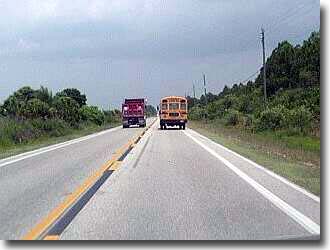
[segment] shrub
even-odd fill
[[[249,128],[253,127],[253,123],[254,119],[253,115],[245,115],[243,118],[243,125],[245,128]]]
[[[226,110],[225,100],[224,99],[220,99],[220,100],[210,103],[207,108],[208,117],[211,119],[223,118],[224,115]]]
[[[103,111],[103,113],[105,117],[104,121],[108,124],[109,123],[117,122],[121,121],[121,111],[114,109],[116,110],[107,110]]]
[[[51,136],[57,137],[62,136],[69,134],[70,130],[70,126],[64,120],[58,119],[49,119],[44,122],[44,128],[47,133]]]
[[[226,95],[222,100],[223,105],[225,110],[227,110],[231,108],[237,107],[238,102],[238,98],[232,95]]]
[[[312,120],[313,116],[309,109],[304,106],[302,106],[295,109],[290,110],[288,118],[288,121],[291,127],[295,129],[297,129],[302,133],[306,133],[311,129],[312,125]]]
[[[81,107],[85,105],[86,105],[87,99],[85,94],[81,94],[81,93],[78,89],[74,88],[68,88],[56,94],[56,97],[69,97],[76,101],[80,108]]]
[[[2,121],[0,125],[0,139],[2,142],[6,141],[12,143],[10,144],[15,144],[27,142],[27,141],[38,137],[42,134],[41,133],[38,129],[36,129],[30,121],[22,120],[18,120],[8,118],[2,119]]]
[[[103,112],[102,112],[95,106],[82,106],[79,111],[80,115],[82,120],[92,122],[98,125],[102,125],[104,122],[105,118]]]
[[[147,117],[152,117],[157,115],[157,111],[155,107],[151,105],[146,105],[145,108],[145,112]]]
[[[64,135],[69,128],[70,126],[65,121],[60,119],[55,118],[53,119],[45,119],[47,120],[39,119],[33,119],[26,122],[29,122],[37,129],[43,132],[44,133],[53,133],[55,130],[55,133],[53,134]]]
[[[240,118],[240,114],[237,110],[229,109],[226,115],[225,116],[225,125],[230,126],[236,126],[239,122]]]
[[[238,101],[236,105],[238,107],[238,111],[239,111],[245,114],[252,113],[253,111],[253,100],[248,96],[243,96],[240,98],[238,98]]]
[[[0,117],[0,147],[7,147],[12,145],[13,144],[12,137],[13,139],[12,129],[15,125],[14,122],[9,119],[4,117]]]
[[[109,123],[121,120],[121,112],[118,110],[106,111],[104,112],[93,106],[89,107],[86,106],[86,99],[85,95],[80,94],[80,91],[75,89],[67,89],[59,93],[53,98],[52,93],[46,88],[42,87],[38,90],[34,90],[29,87],[23,87],[8,97],[0,107],[0,150],[8,147],[12,147],[18,144],[32,141],[34,139],[46,136],[54,137],[66,135],[73,132],[73,128],[77,129],[89,127],[91,123],[100,125],[104,123],[105,117]],[[81,122],[82,118],[85,122]]]
[[[68,134],[70,130],[69,124],[62,120],[58,119],[40,119],[22,120],[18,120],[10,118],[0,118],[0,147],[5,147],[12,146],[16,144],[25,143],[37,138],[47,135],[52,136],[62,136]]]
[[[282,105],[288,109],[294,109],[298,107],[303,106],[308,107],[310,112],[312,113],[315,118],[319,117],[320,105],[320,88],[318,87],[312,87],[308,88],[301,88],[286,90],[282,90],[277,92],[276,96],[272,97],[270,105],[275,106]]]
[[[53,96],[51,91],[48,88],[41,86],[40,89],[36,90],[34,93],[34,97],[48,104],[49,105],[51,105],[53,100]]]
[[[200,107],[201,106],[194,106],[189,112],[188,114],[189,118],[189,119],[194,120],[200,120],[204,118],[206,113],[206,110],[205,109]]]
[[[217,112],[217,107],[216,103],[218,102],[211,102],[207,107],[207,111],[209,119],[211,120],[215,119],[217,115],[216,116]]]
[[[44,118],[48,116],[49,116],[49,105],[46,103],[36,98],[33,98],[27,102],[22,111],[23,116],[27,118],[36,118],[40,117]]]
[[[274,130],[282,128],[285,126],[287,117],[288,110],[284,107],[284,106],[280,105],[272,108],[268,108],[260,113],[260,115],[258,125],[258,129],[261,130]]]
[[[0,104],[0,118],[1,120],[2,116],[5,116],[6,112],[5,111],[5,107],[4,109],[3,105]]]
[[[13,116],[21,116],[23,111],[24,107],[29,100],[33,98],[34,92],[34,90],[27,86],[26,86],[19,89],[11,95],[4,101],[3,108],[4,109],[6,114],[9,114]]]
[[[25,121],[15,126],[15,130],[13,139],[16,144],[21,143],[25,143],[29,141],[37,138],[43,135],[42,131],[40,130],[39,130],[30,123]]]
[[[80,120],[79,111],[79,104],[73,99],[69,97],[62,96],[60,97],[56,97],[54,100],[54,108],[56,109],[56,113],[57,117],[64,120],[72,125],[77,125],[78,121]]]

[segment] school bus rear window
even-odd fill
[[[180,106],[181,111],[182,110],[186,110],[187,106],[186,103],[181,103]]]
[[[162,106],[162,110],[167,110],[168,109],[167,104],[164,104],[163,102]]]
[[[172,110],[179,109],[179,104],[177,103],[170,103],[169,105],[169,109]]]

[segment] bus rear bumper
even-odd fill
[[[187,123],[187,119],[177,119],[173,120],[175,119],[171,120],[173,119],[170,120],[160,119],[160,125],[162,126],[166,125],[164,126],[178,126],[183,125]]]

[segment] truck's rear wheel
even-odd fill
[[[183,131],[184,129],[185,131],[186,126],[184,123],[182,126]]]

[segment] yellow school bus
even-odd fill
[[[187,121],[188,108],[187,105],[187,100],[185,97],[175,96],[169,96],[161,99],[160,106],[159,114],[160,120],[160,127],[162,130],[167,128],[167,126],[179,126],[180,129],[185,129]]]

